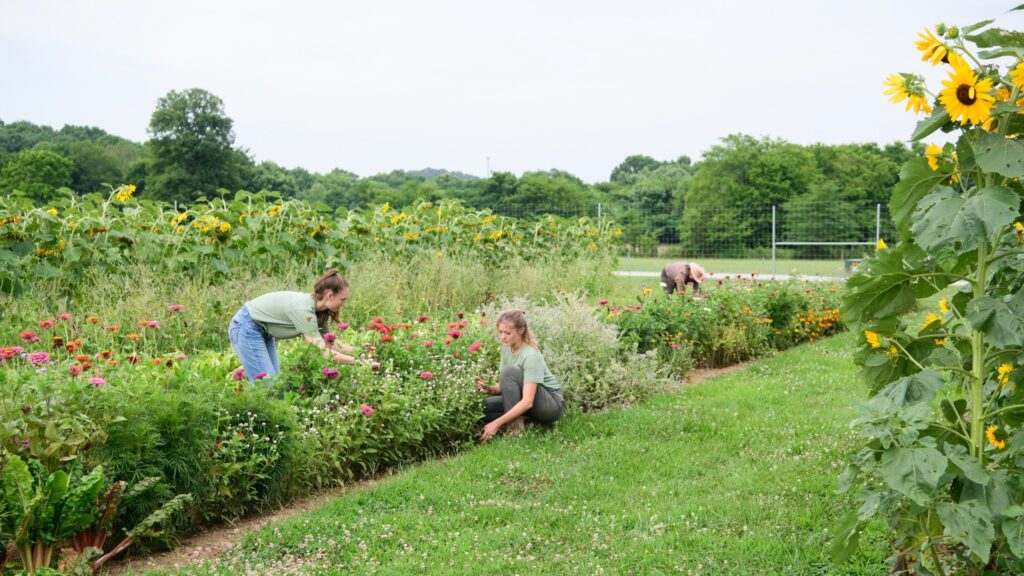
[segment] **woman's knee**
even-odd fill
[[[508,366],[501,369],[500,376],[500,384],[502,389],[514,386],[522,386],[524,375],[523,371],[521,368],[514,366]]]

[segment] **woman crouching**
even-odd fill
[[[498,338],[501,344],[500,379],[497,385],[487,386],[482,378],[476,378],[476,389],[490,395],[485,401],[483,420],[486,424],[480,437],[480,442],[486,442],[507,424],[506,433],[515,434],[522,431],[524,416],[540,422],[550,423],[556,421],[564,411],[564,399],[558,382],[548,368],[533,336],[528,328],[524,310],[511,310],[501,313],[496,324]]]

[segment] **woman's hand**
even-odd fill
[[[501,426],[496,420],[487,424],[484,428],[481,434],[480,438],[480,442],[483,443],[487,441],[497,433]]]
[[[477,377],[475,381],[475,386],[477,390],[483,393],[491,395],[498,395],[501,393],[499,386],[494,386],[488,387],[483,379],[484,378]]]

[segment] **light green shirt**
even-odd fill
[[[516,366],[524,371],[524,383],[536,383],[549,390],[560,390],[560,385],[548,368],[540,351],[532,346],[524,344],[514,353],[510,347],[501,347],[500,367],[503,369],[509,366]]]
[[[266,330],[269,335],[279,339],[293,338],[302,335],[317,338],[321,332],[315,309],[315,302],[310,294],[290,291],[279,291],[265,294],[245,303],[252,319]]]

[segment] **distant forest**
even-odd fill
[[[773,205],[815,214],[815,220],[827,219],[843,236],[874,235],[875,220],[872,205],[887,202],[903,162],[923,151],[898,142],[882,145],[871,143],[800,145],[776,139],[739,134],[725,136],[696,162],[686,156],[662,161],[642,154],[627,157],[610,171],[608,182],[587,184],[567,171],[554,169],[517,175],[501,171],[484,178],[435,168],[361,176],[340,168],[319,174],[300,167],[288,169],[269,161],[256,162],[234,142],[233,124],[219,98],[203,89],[170,92],[159,100],[148,127],[149,140],[141,144],[110,134],[99,128],[66,125],[58,130],[24,121],[0,123],[0,194],[21,194],[45,203],[76,194],[109,191],[108,185],[136,184],[139,197],[187,204],[201,198],[234,194],[235,190],[263,191],[320,204],[330,210],[362,208],[387,202],[396,209],[418,202],[454,198],[471,207],[523,218],[549,213],[568,217],[604,215],[620,223],[626,242],[641,249],[667,243],[698,244],[722,256],[756,246],[767,230]],[[789,224],[788,233],[799,235],[799,224]]]

